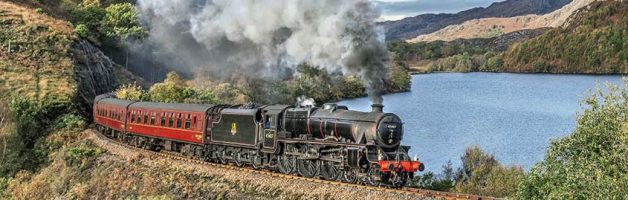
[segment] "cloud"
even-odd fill
[[[382,15],[379,20],[395,20],[427,13],[454,13],[469,9],[476,7],[486,7],[495,2],[504,1],[502,0],[372,0],[376,7],[382,11]]]

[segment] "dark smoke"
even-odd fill
[[[390,62],[390,56],[385,44],[383,30],[374,23],[380,14],[368,0],[319,0],[309,1],[287,0],[138,0],[138,6],[142,17],[150,30],[150,36],[146,43],[135,48],[153,48],[153,56],[159,59],[175,70],[196,73],[203,73],[229,80],[245,77],[277,78],[282,79],[291,76],[298,64],[307,63],[325,69],[331,73],[356,74],[362,78],[374,103],[382,103],[381,95],[384,89],[384,79]]]

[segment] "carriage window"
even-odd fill
[[[136,121],[135,119],[136,123],[141,123],[141,113],[142,115],[141,111],[136,111],[135,115],[136,113]]]
[[[150,123],[151,125],[155,125],[155,123],[156,113],[152,112],[151,114],[151,118]]]
[[[187,114],[187,118],[186,116],[185,120],[186,118],[185,123],[185,129],[190,129],[190,124],[191,126],[190,122],[191,124],[190,118],[190,114]]]
[[[143,113],[144,115],[143,123],[146,124],[148,123],[148,113],[146,112]]]
[[[192,125],[192,129],[196,129],[197,119],[196,115],[195,117],[194,115]]]
[[[177,128],[181,128],[182,126],[182,114],[180,113],[178,113],[176,125]]]
[[[166,124],[165,117],[166,113],[161,113],[161,123],[160,121],[161,126],[165,126]]]
[[[131,111],[130,116],[130,122],[133,123],[135,122],[135,111]]]
[[[174,125],[174,113],[170,113],[169,116],[168,127],[173,127]]]

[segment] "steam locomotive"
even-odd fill
[[[408,155],[409,147],[400,144],[403,134],[403,123],[397,115],[383,112],[383,105],[374,104],[372,112],[350,111],[347,107],[334,104],[325,104],[321,107],[311,107],[280,105],[221,105],[137,102],[117,99],[110,95],[100,95],[95,98],[93,107],[94,121],[98,130],[106,136],[136,147],[157,151],[171,151],[210,162],[231,163],[241,167],[247,165],[253,168],[273,170],[286,174],[296,174],[306,177],[382,186],[401,187],[419,171],[423,171],[424,165],[415,158],[411,159]]]

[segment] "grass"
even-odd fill
[[[55,19],[46,15],[37,13],[32,9],[19,6],[6,2],[0,2],[0,92],[7,95],[1,95],[0,100],[5,100],[12,95],[19,95],[44,102],[50,101],[57,102],[69,102],[76,90],[75,82],[73,78],[73,63],[68,50],[70,46],[76,38],[71,27],[67,22]]]

